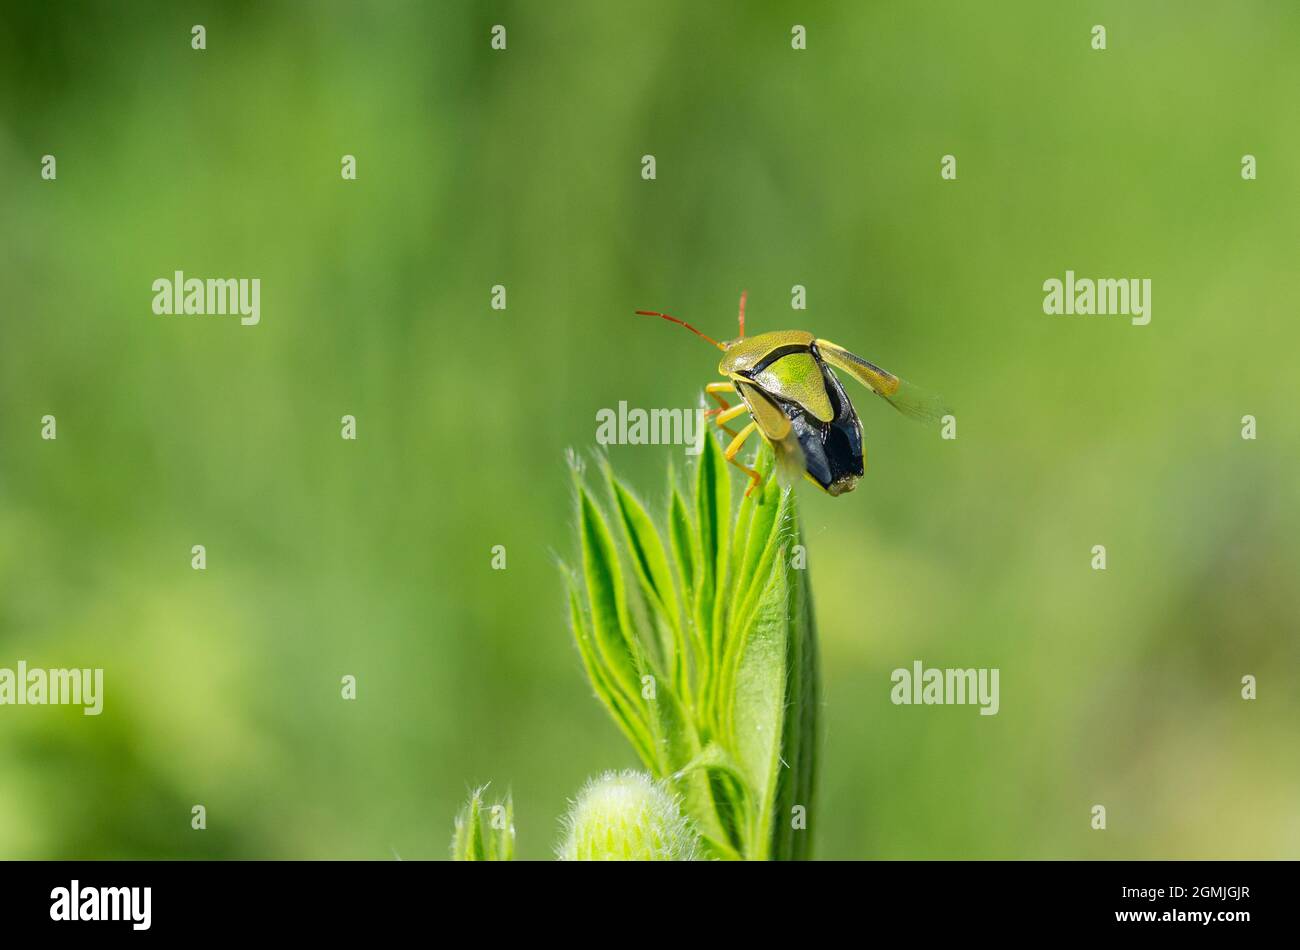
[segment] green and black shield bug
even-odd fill
[[[928,423],[937,422],[945,412],[940,399],[832,342],[799,330],[776,331],[745,337],[745,293],[741,293],[738,338],[720,343],[683,321],[659,311],[636,311],[638,315],[656,316],[677,323],[725,352],[717,370],[727,381],[706,384],[705,392],[720,404],[707,413],[732,438],[724,453],[729,462],[746,472],[751,481],[747,494],[758,484],[760,474],[735,459],[746,440],[757,430],[771,445],[783,469],[799,471],[832,497],[851,491],[865,472],[862,429],[854,406],[831,368],[843,371],[909,417]],[[752,420],[737,433],[727,424],[747,412]],[[742,404],[731,406],[725,395],[739,395]]]

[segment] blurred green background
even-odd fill
[[[0,707],[0,857],[444,858],[453,814],[474,783],[514,790],[521,856],[549,857],[563,808],[588,775],[635,760],[590,694],[570,639],[556,559],[575,550],[564,448],[590,449],[601,407],[691,407],[717,364],[714,350],[633,308],[663,309],[729,338],[741,288],[750,289],[749,329],[808,328],[948,397],[959,438],[947,443],[856,390],[868,445],[868,477],[839,500],[802,490],[826,673],[823,780],[810,820],[820,857],[1293,857],[1300,854],[1298,519],[1296,390],[1300,7],[1286,3],[763,4],[568,0],[552,3],[6,3],[0,28],[0,665],[103,666],[107,700],[98,719],[66,707]],[[890,672],[919,658],[928,665],[1001,668],[1001,711],[891,705]],[[1153,321],[1043,315],[1042,282],[1070,268],[1082,276],[1152,278]],[[179,269],[194,277],[260,277],[262,320],[153,316],[151,281]],[[612,463],[661,511],[668,447],[612,447]],[[488,48],[494,23],[507,25],[508,51]],[[1109,830],[1089,829],[1093,804],[1107,805]],[[57,156],[58,181],[40,180],[41,155]],[[1092,545],[1107,545],[1109,570],[1090,570]],[[191,545],[207,545],[207,572],[190,569]],[[40,440],[43,414],[57,415],[58,441]],[[358,700],[340,700],[342,675],[358,676]],[[341,155],[357,156],[358,180],[340,180]],[[1258,676],[1259,699],[1240,699],[1242,675]],[[1259,180],[1241,180],[1244,153],[1258,156]],[[807,286],[808,311],[791,311],[792,285]],[[189,828],[194,803],[207,806],[208,831]],[[790,49],[792,24],[807,26],[808,50]],[[958,180],[940,180],[942,155],[957,156]],[[492,545],[507,546],[508,570],[490,570]],[[358,441],[339,438],[345,413],[358,417]],[[496,283],[509,288],[506,312],[488,307]],[[1108,50],[1090,48],[1092,24],[1107,26]],[[207,26],[207,51],[189,47],[194,23]],[[1239,437],[1246,413],[1258,417],[1258,440]],[[657,156],[657,181],[640,178],[645,153]]]

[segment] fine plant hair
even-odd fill
[[[508,793],[503,801],[487,804],[484,798],[487,786],[482,786],[472,791],[467,802],[455,819],[451,849],[452,859],[470,861],[507,861],[513,859],[515,836],[512,798]]]
[[[647,773],[626,770],[621,773],[609,772],[587,782],[563,821],[563,835],[555,853],[559,860],[622,860],[693,861],[702,859],[700,840],[691,820],[681,812],[681,801],[661,782],[657,782]]]
[[[666,512],[660,526],[604,458],[597,464],[604,502],[598,500],[577,457],[570,455],[580,556],[574,566],[563,565],[570,623],[584,672],[598,699],[646,771],[607,772],[582,789],[564,821],[557,857],[580,860],[790,860],[810,857],[817,769],[819,671],[812,597],[795,495],[776,475],[772,449],[763,442],[753,463],[761,477],[753,491],[736,499],[729,465],[716,439],[709,437],[688,478],[680,479],[669,464]],[[454,859],[507,861],[513,855],[514,833],[511,801],[489,809],[479,788],[457,818],[451,846]]]
[[[649,773],[676,790],[710,857],[722,859],[799,859],[809,857],[812,802],[816,777],[818,686],[817,647],[808,570],[792,553],[801,540],[795,493],[773,476],[773,455],[764,442],[755,461],[762,482],[734,507],[731,471],[716,440],[709,438],[685,492],[669,467],[666,527],[659,530],[646,509],[603,460],[599,466],[608,502],[602,507],[588,487],[580,465],[572,464],[580,549],[579,566],[566,569],[571,624],[583,666],[595,694]]]

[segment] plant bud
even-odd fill
[[[566,834],[558,852],[560,860],[645,860],[680,861],[701,860],[700,842],[689,820],[682,814],[676,797],[646,774],[629,770],[621,773],[608,772],[586,784],[565,819]]]

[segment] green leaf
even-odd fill
[[[597,653],[583,614],[576,578],[566,569],[566,579],[569,592],[571,626],[584,668],[595,694],[630,743],[647,768],[656,768],[656,759],[653,740],[637,710],[631,706],[614,685]]]
[[[719,595],[719,589],[726,584],[730,526],[730,476],[727,463],[717,439],[709,436],[699,459],[696,477],[695,496],[698,567],[701,580],[697,591],[695,617],[702,630],[708,653],[707,669],[719,669],[721,665],[725,597]],[[704,708],[709,714],[716,710],[718,701],[716,678],[710,678],[703,693]]]
[[[710,743],[676,773],[678,777],[702,770],[713,770],[725,773],[742,786],[746,784],[747,778],[722,745],[715,741]]]
[[[785,496],[773,479],[763,485],[761,503],[755,507],[753,515],[749,523],[744,558],[739,573],[739,579],[732,589],[739,615],[743,617],[746,608],[751,609],[768,576],[765,562],[770,562],[779,543],[778,533],[788,519],[789,511]]]
[[[787,767],[781,770],[774,815],[772,858],[778,860],[804,860],[810,856],[813,830],[810,823],[815,789],[818,734],[819,688],[818,652],[810,582],[807,570],[790,569],[789,574],[794,580],[790,605],[790,635],[787,642],[787,667],[790,671],[783,736],[782,758]],[[807,827],[795,829],[791,820],[794,806],[803,806]]]
[[[515,834],[513,804],[512,796],[508,794],[503,805],[505,828],[494,837],[495,844],[490,853],[494,854],[493,860],[514,860]]]
[[[688,764],[699,759],[701,750],[698,734],[686,710],[670,688],[662,687],[656,690],[655,699],[650,703],[662,756],[660,768],[652,769],[659,778],[669,780],[682,796],[704,839],[712,847],[723,843],[723,848],[713,847],[724,858],[736,848],[728,839],[730,831],[714,797],[709,775],[705,772],[687,768]]]
[[[731,549],[729,560],[732,576],[729,588],[733,593],[739,578],[743,578],[744,557],[754,513],[763,497],[763,485],[761,485],[747,496],[743,496],[738,507],[735,525],[732,532]],[[734,596],[725,598],[729,608],[734,601]],[[729,624],[732,617],[730,610],[727,619]]]
[[[780,769],[785,715],[789,613],[787,574],[783,564],[776,562],[771,565],[770,580],[759,603],[752,633],[748,638],[736,675],[734,707],[736,756],[756,805],[751,816],[749,858],[765,859],[770,855],[773,814]]]
[[[486,853],[483,841],[480,823],[480,813],[482,788],[472,791],[469,802],[455,818],[452,847],[452,859],[469,861],[484,860]]]
[[[711,438],[699,461],[690,505],[670,474],[667,522],[662,535],[639,500],[605,467],[617,530],[617,544],[605,517],[586,490],[575,464],[584,599],[575,576],[568,574],[571,620],[583,665],[595,693],[652,774],[673,786],[711,856],[718,858],[783,859],[808,857],[810,831],[792,828],[791,810],[800,805],[811,815],[816,773],[818,678],[815,628],[807,571],[792,568],[787,550],[800,536],[794,495],[777,484],[770,447],[760,446],[755,463],[764,481],[731,512],[731,474],[717,441]],[[657,669],[667,671],[652,692],[643,677]],[[624,570],[631,570],[636,583],[624,588]]]
[[[764,495],[751,520],[743,565],[733,594],[731,632],[718,676],[720,691],[729,699],[733,696],[737,672],[755,627],[755,619],[762,600],[772,583],[772,570],[782,547],[782,534],[789,524],[787,497],[772,480],[763,487]],[[722,734],[732,735],[735,729],[735,703],[724,702],[719,716]]]
[[[606,670],[614,684],[635,707],[640,707],[639,645],[624,634],[628,621],[621,572],[613,541],[604,518],[583,486],[579,486],[579,514],[583,568],[594,642]]]
[[[674,484],[670,494],[669,529],[670,542],[685,604],[693,605],[696,599],[695,592],[698,582],[695,569],[694,551],[698,544],[684,498]],[[707,675],[707,646],[703,638],[703,634],[693,612],[683,621],[688,625],[689,639],[693,652],[693,662],[689,664],[697,677],[702,678]]]
[[[513,860],[515,834],[512,798],[508,794],[504,801],[485,807],[483,797],[486,786],[473,790],[467,803],[455,819],[451,849],[452,859],[460,861],[500,861]]]
[[[663,543],[644,507],[614,476],[606,465],[605,474],[622,526],[623,536],[640,589],[654,616],[660,635],[659,649],[674,688],[680,691],[686,683],[686,648],[677,594]]]
[[[693,781],[692,788],[705,790],[709,795],[706,819],[697,818],[702,836],[720,859],[742,859],[750,805],[747,780],[724,747],[716,742],[711,742],[695,757],[678,771],[674,777],[681,781]]]

